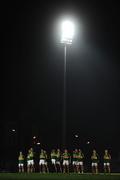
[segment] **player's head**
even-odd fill
[[[96,150],[94,148],[93,150],[93,154],[96,154]]]
[[[21,150],[19,154],[22,155],[22,151]]]
[[[30,153],[33,152],[33,148],[31,148],[27,151]]]
[[[69,151],[66,149],[63,151],[66,153]]]
[[[58,147],[57,152],[60,152],[60,149]]]
[[[31,149],[30,150],[29,148],[28,153],[31,153]]]
[[[105,153],[106,154],[108,154],[108,150],[106,148]]]
[[[41,149],[41,153],[44,153],[44,151],[45,150]]]
[[[44,150],[44,153],[46,153],[46,150]]]
[[[82,152],[81,149],[77,150],[81,153]]]
[[[78,152],[78,149],[75,149],[75,152]]]

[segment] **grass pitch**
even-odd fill
[[[0,173],[0,180],[62,180],[66,179],[71,180],[120,180],[120,174],[118,173],[109,175],[99,174],[98,175],[86,174],[81,175],[70,173],[72,174],[57,174],[53,173],[47,174],[34,173],[30,174],[25,173],[21,174],[15,173]]]

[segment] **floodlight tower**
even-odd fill
[[[66,60],[67,50],[67,46],[71,45],[72,43],[73,38],[74,34],[74,25],[71,21],[67,20],[62,23],[61,32],[61,43],[65,44],[64,45],[64,97],[63,112],[63,116],[62,131],[62,146],[65,147],[66,147],[66,119],[67,121],[66,116],[66,64],[67,60],[66,62],[67,58]]]

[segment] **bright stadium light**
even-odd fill
[[[75,137],[76,138],[80,137],[76,134]]]
[[[90,144],[90,140],[89,142],[88,140],[86,144]]]
[[[63,132],[62,134],[63,138],[62,136],[63,140],[63,145],[65,148],[66,144],[66,121],[67,123],[66,119],[67,115],[66,117],[66,78],[67,62],[67,47],[72,44],[72,41],[74,36],[74,32],[75,28],[74,29],[74,24],[73,22],[69,20],[66,20],[62,22],[61,27],[61,37],[60,41],[64,46],[64,100],[63,107],[64,105],[63,110]]]
[[[13,129],[12,128],[12,132],[15,132],[17,130]]]
[[[33,139],[36,139],[36,136],[33,136]]]
[[[74,35],[74,25],[71,21],[67,20],[63,22],[62,25],[62,29],[61,27],[62,32],[61,37],[61,43],[68,44],[72,44],[72,42]]]

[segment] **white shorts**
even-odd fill
[[[69,163],[69,160],[63,160],[63,165],[67,165],[68,167]]]
[[[77,165],[83,166],[83,161],[79,161],[78,160]]]
[[[52,164],[56,165],[54,164],[56,164],[56,159],[51,159]]]
[[[98,163],[93,163],[92,161],[92,168],[93,166],[97,167],[98,165]]]
[[[27,165],[34,165],[34,160],[28,160],[27,163]]]
[[[39,164],[40,165],[45,165],[45,160],[44,159],[40,159]]]
[[[19,163],[18,166],[19,167],[23,167],[25,165],[23,163]]]
[[[110,166],[110,163],[108,162],[103,164],[105,165],[103,166]]]
[[[73,161],[72,163],[73,165],[77,165],[77,161]]]

